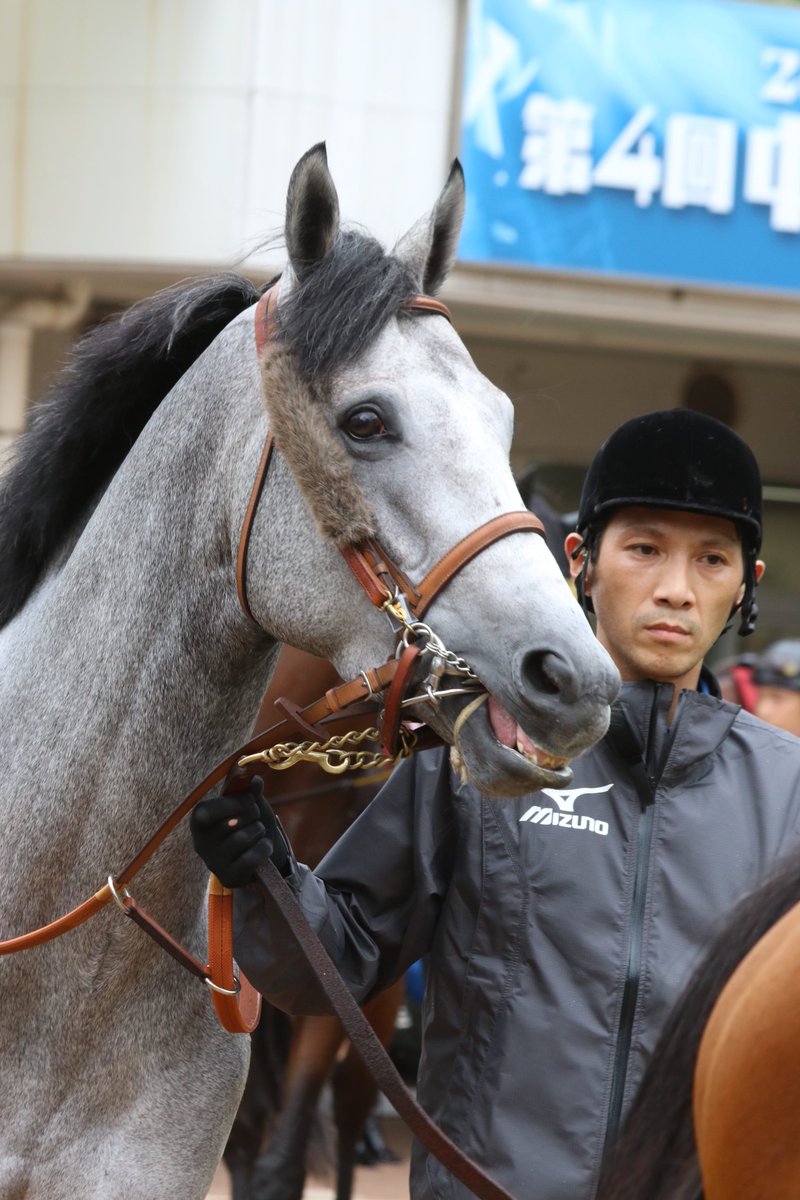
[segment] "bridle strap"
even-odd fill
[[[250,534],[258,503],[262,494],[274,447],[274,441],[272,434],[268,433],[265,442],[245,515],[237,553],[236,574],[237,595],[241,609],[252,624],[260,628],[249,606],[246,587],[247,577],[247,554]]]
[[[247,557],[250,537],[259,501],[263,491],[274,448],[273,434],[268,433],[264,446],[241,529],[236,560],[236,582],[238,601],[243,612],[253,626],[260,628],[251,610],[247,596]],[[259,297],[254,317],[255,336],[257,351],[260,357],[264,355],[275,334],[277,306],[280,288],[280,279]],[[445,316],[451,322],[451,315],[446,305],[433,297],[418,294],[403,301],[401,307],[406,310]]]
[[[514,533],[533,532],[545,537],[545,530],[541,521],[531,512],[516,511],[503,514],[491,519],[471,532],[454,546],[435,564],[418,585],[412,583],[373,540],[354,546],[344,547],[341,551],[351,570],[373,603],[379,608],[393,592],[392,584],[403,594],[410,612],[416,619],[420,619],[437,596],[464,566],[490,545]]]
[[[255,330],[255,339],[258,353],[262,354],[273,337],[275,330],[275,318],[280,288],[280,280],[278,280],[262,293],[257,304],[254,318]]]
[[[441,558],[423,579],[417,590],[419,599],[412,609],[414,615],[421,617],[434,599],[462,568],[486,548],[509,535],[520,532],[533,532],[545,537],[544,524],[530,511],[516,511],[503,514],[489,520],[466,536]]]
[[[412,643],[405,647],[395,660],[397,667],[392,681],[386,692],[380,729],[381,735],[381,749],[388,759],[395,759],[401,748],[401,726],[403,714],[403,702],[421,651],[419,645]]]
[[[443,315],[452,325],[452,316],[447,306],[442,302],[431,296],[420,294],[403,301],[401,307],[405,309]]]
[[[13,938],[0,941],[0,955],[10,954],[32,948],[59,937],[78,927],[98,912],[112,900],[111,891],[107,883],[91,897],[61,917],[45,926]]]
[[[258,623],[252,613],[247,597],[247,555],[250,537],[257,507],[265,484],[274,446],[272,434],[268,432],[264,445],[245,514],[239,540],[236,563],[236,580],[237,594],[240,606],[245,615],[254,626],[258,627]],[[256,345],[260,356],[264,352],[274,333],[275,315],[279,290],[279,281],[259,296],[254,319]]]

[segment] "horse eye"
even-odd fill
[[[346,433],[353,438],[359,440],[368,440],[380,437],[387,432],[380,414],[371,408],[362,408],[348,414],[343,427]]]

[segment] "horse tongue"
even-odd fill
[[[518,727],[516,722],[497,700],[490,694],[488,702],[488,711],[490,724],[495,737],[500,744],[512,749],[517,749],[517,735]]]
[[[535,744],[497,700],[491,695],[488,702],[489,719],[491,727],[496,738],[502,745],[512,749],[517,749],[527,754],[536,755],[538,750]]]

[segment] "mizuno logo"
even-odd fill
[[[593,788],[581,788],[568,790],[542,789],[542,794],[555,801],[560,811],[536,805],[532,806],[519,818],[520,822],[529,822],[534,824],[558,826],[576,829],[585,829],[606,837],[609,830],[608,822],[582,814],[575,814],[574,807],[576,800],[585,795],[594,795],[608,792],[614,784],[609,784]]]
[[[610,791],[612,784],[591,788],[581,788],[569,790],[541,789],[543,794],[555,800],[562,812],[573,813],[576,799],[584,795],[604,793]]]

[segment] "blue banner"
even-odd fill
[[[472,0],[469,12],[461,153],[468,186],[467,212],[460,250],[461,260],[780,290],[800,290],[800,8],[716,0]]]

